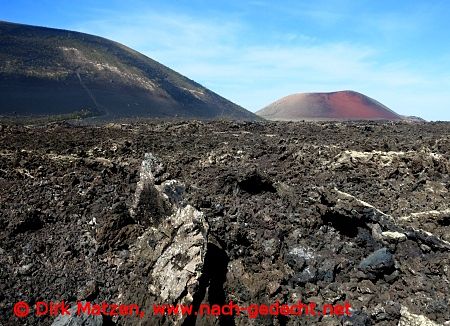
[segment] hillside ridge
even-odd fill
[[[102,115],[109,118],[124,117],[173,117],[210,119],[223,118],[250,120],[260,120],[257,116],[211,91],[194,81],[142,54],[124,45],[108,39],[79,32],[0,21],[0,115],[42,115],[65,114],[87,109],[95,115]]]

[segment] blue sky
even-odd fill
[[[286,95],[299,92],[332,91],[349,89],[358,91],[376,99],[400,114],[415,115],[431,120],[450,120],[450,1],[363,0],[269,1],[264,0],[242,1],[208,1],[204,0],[174,1],[113,0],[91,1],[82,0],[72,1],[61,0],[53,1],[0,0],[0,20],[81,31],[113,39],[137,50],[177,71],[251,111],[255,111]]]

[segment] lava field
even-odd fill
[[[58,123],[28,125],[3,123],[0,128],[0,325],[6,325],[406,325],[450,325],[450,123],[362,122],[329,123],[257,122],[146,121],[138,123],[112,123],[99,126]],[[243,307],[251,305],[293,304],[299,301],[318,305],[349,303],[351,314],[305,316],[262,313],[252,316],[250,311],[219,316],[168,314],[157,316],[151,313],[154,304],[192,305],[196,312],[202,304],[223,305],[232,302]],[[37,316],[34,310],[37,302],[78,302],[136,304],[146,313],[140,316],[99,315]],[[14,315],[16,303],[23,301],[31,307],[29,315],[21,318]]]

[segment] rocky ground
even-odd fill
[[[38,317],[33,313],[21,320],[13,315],[13,305],[20,300],[32,306],[40,301],[136,303],[147,310],[144,317],[84,317],[84,325],[178,325],[450,325],[450,123],[415,124],[401,123],[325,123],[175,122],[151,121],[147,123],[77,126],[61,123],[31,126],[0,124],[0,325],[82,325],[81,317]],[[149,310],[153,303],[224,304],[231,300],[239,305],[306,302],[351,304],[351,316],[261,316],[252,319],[245,313],[238,316],[151,316]]]

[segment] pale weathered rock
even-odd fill
[[[400,310],[401,316],[398,325],[399,326],[439,326],[439,324],[434,322],[426,317],[422,315],[417,315],[410,312],[408,310],[405,306],[402,306],[401,311]]]
[[[50,326],[103,326],[103,315],[90,315],[86,313],[77,313],[77,305],[76,305],[69,309],[70,315],[58,315]]]
[[[202,274],[207,247],[208,225],[202,212],[189,205],[183,204],[184,185],[176,180],[168,180],[159,185],[155,185],[153,171],[154,167],[159,171],[163,171],[163,167],[155,163],[158,159],[147,153],[141,167],[141,179],[136,190],[135,199],[131,212],[136,218],[140,214],[146,214],[147,203],[153,204],[157,203],[163,209],[159,211],[159,216],[148,220],[150,225],[138,240],[132,252],[133,259],[139,264],[151,267],[151,271],[146,282],[147,291],[145,295],[151,301],[158,304],[192,304],[194,296],[199,287],[199,280]],[[167,317],[167,323],[171,325],[180,325],[186,317],[180,314]]]
[[[207,232],[208,228],[202,213],[191,206],[187,206],[178,210],[167,222],[167,227],[171,226],[175,232],[171,234],[172,240],[168,247],[163,251],[156,261],[152,271],[152,275],[156,292],[163,302],[171,302],[176,303],[178,299],[184,303],[192,303],[193,288],[198,285],[198,278],[200,277],[207,244]],[[182,294],[187,289],[187,293],[183,298]]]
[[[407,239],[406,235],[404,233],[389,231],[384,231],[386,232],[382,232],[382,238],[388,241],[397,242],[403,241]]]

